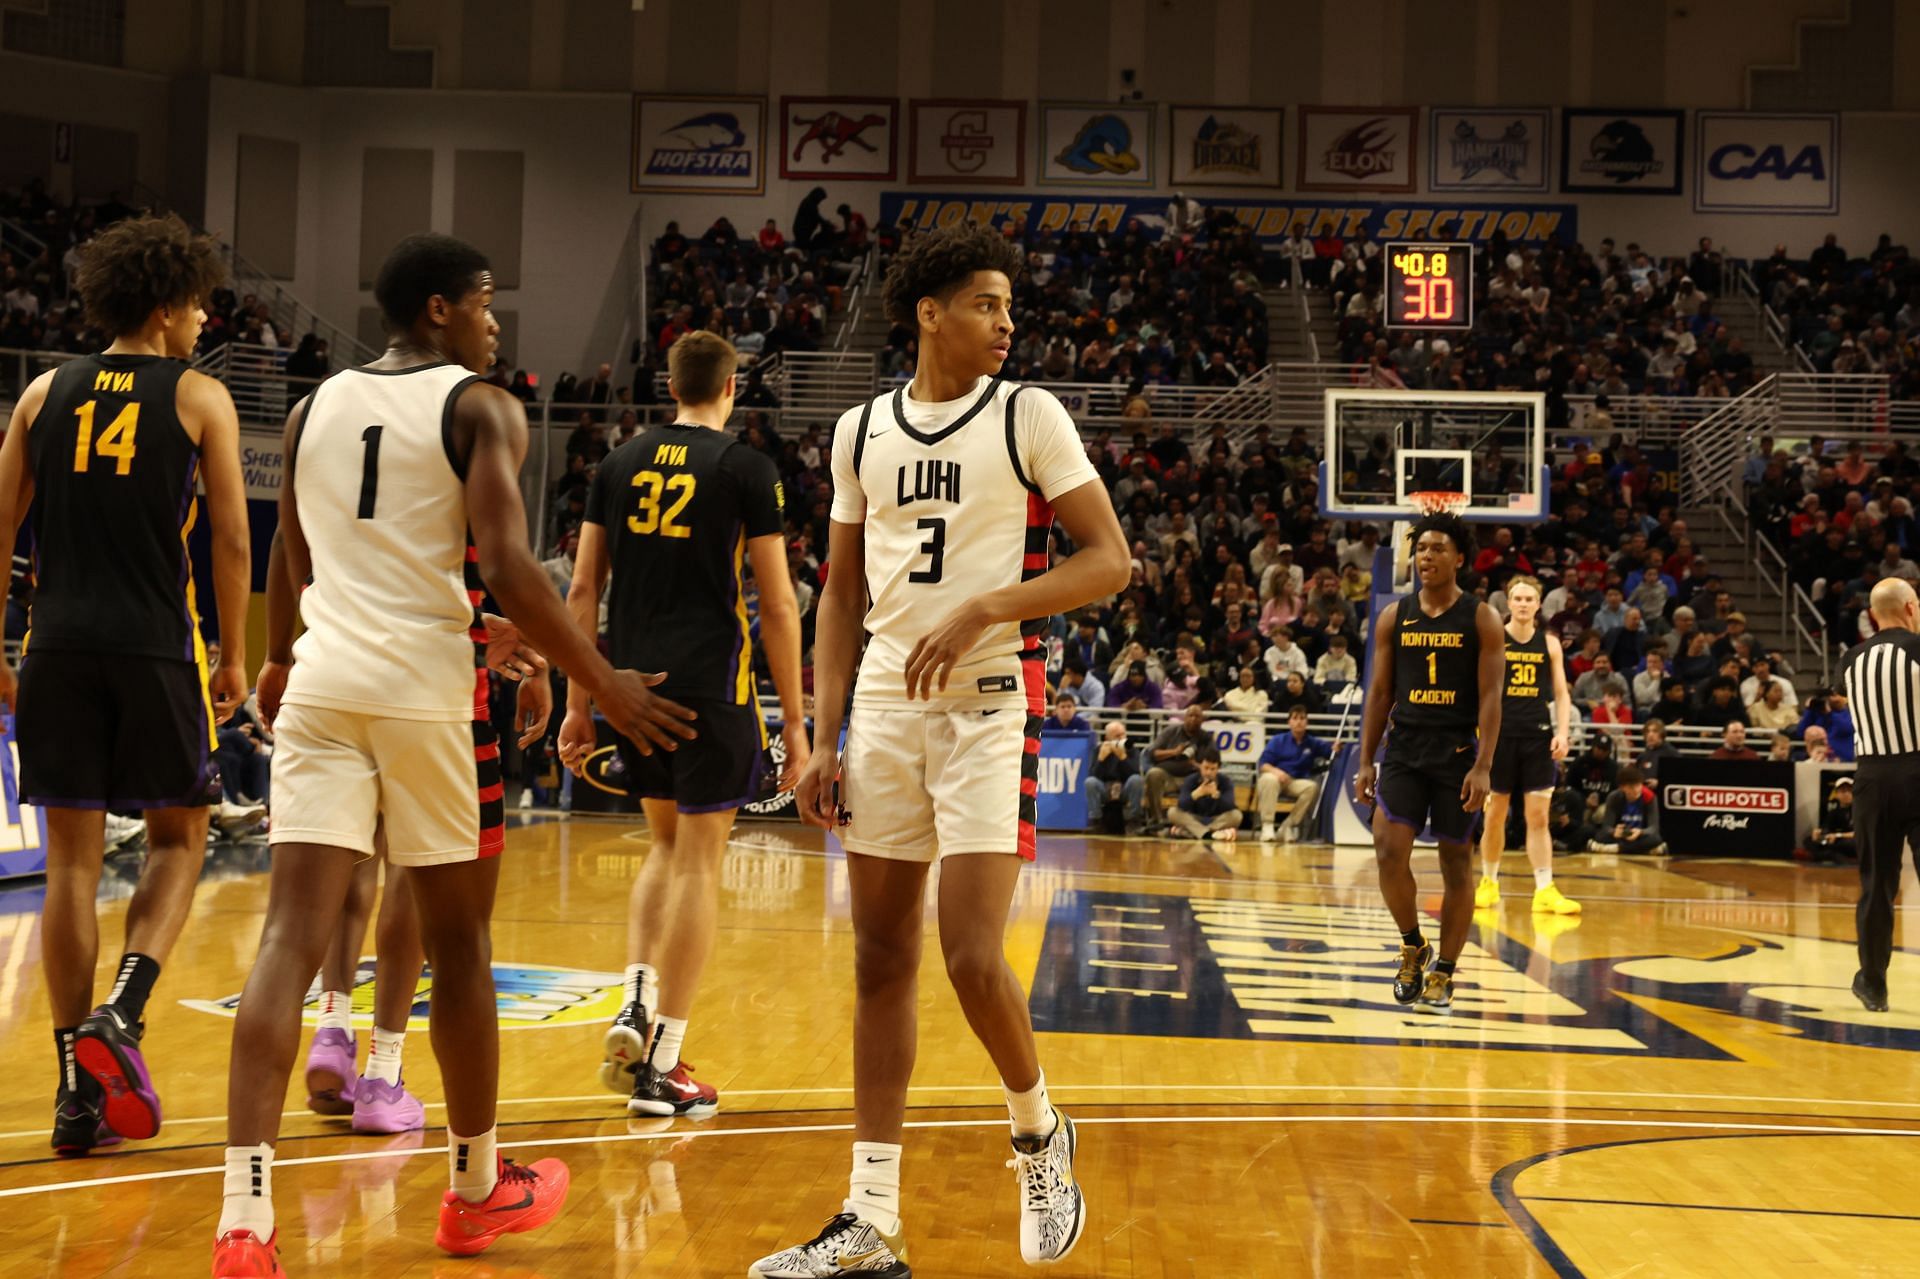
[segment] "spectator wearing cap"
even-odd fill
[[[1065,649],[1068,660],[1077,661],[1085,671],[1094,672],[1106,670],[1113,661],[1112,647],[1101,634],[1098,620],[1089,614],[1078,621],[1075,637],[1068,640]]]
[[[1614,786],[1617,778],[1617,765],[1614,758],[1614,744],[1610,734],[1596,733],[1590,737],[1588,750],[1568,765],[1565,776],[1566,788],[1583,797],[1595,809]]]
[[[1711,651],[1717,662],[1722,661],[1737,652],[1737,642],[1746,632],[1747,620],[1744,614],[1736,610],[1728,613],[1725,617],[1725,628],[1711,646]]]
[[[1747,745],[1747,726],[1743,721],[1733,720],[1724,725],[1721,746],[1712,753],[1710,759],[1726,761],[1758,761],[1761,757]]]
[[[1162,690],[1148,677],[1148,665],[1143,659],[1130,663],[1125,678],[1115,682],[1106,694],[1105,705],[1110,708],[1119,708],[1132,712],[1163,708]]]
[[[1645,785],[1641,768],[1629,763],[1618,770],[1616,787],[1605,800],[1598,823],[1600,832],[1590,846],[1592,851],[1604,854],[1624,853],[1658,855],[1666,850],[1660,835],[1658,804],[1653,791]]]
[[[1833,782],[1820,823],[1809,832],[1806,846],[1808,853],[1817,861],[1830,862],[1845,858],[1851,859],[1857,856],[1854,831],[1854,777],[1842,775]]]
[[[1750,675],[1741,682],[1740,697],[1743,703],[1750,704],[1760,701],[1765,691],[1770,685],[1779,689],[1783,705],[1797,720],[1799,713],[1798,698],[1790,682],[1775,671],[1774,661],[1771,656],[1754,658]]]

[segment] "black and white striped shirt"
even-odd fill
[[[1855,729],[1857,758],[1864,760],[1920,754],[1920,634],[1902,629],[1886,629],[1851,650],[1841,660],[1840,684],[1848,699]]]

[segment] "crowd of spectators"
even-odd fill
[[[1791,339],[1819,372],[1882,374],[1889,378],[1893,399],[1920,398],[1920,273],[1906,246],[1894,244],[1890,235],[1882,234],[1868,257],[1856,257],[1839,244],[1831,232],[1804,260],[1791,259],[1784,243],[1754,267],[1755,282],[1768,306],[1785,320]]]

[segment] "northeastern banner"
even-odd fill
[[[1297,227],[1310,238],[1329,236],[1348,239],[1364,228],[1374,240],[1488,240],[1499,229],[1514,244],[1539,244],[1553,239],[1570,244],[1577,240],[1577,206],[1558,203],[1363,201],[1263,201],[1202,199],[1208,209],[1226,207],[1261,240],[1280,240]],[[997,228],[1022,219],[1033,230],[1062,232],[1077,226],[1100,232],[1114,231],[1131,219],[1139,219],[1150,237],[1158,238],[1167,226],[1167,196],[1134,196],[1085,199],[1029,194],[936,193],[889,191],[882,194],[880,219],[918,230],[953,225],[967,219]]]

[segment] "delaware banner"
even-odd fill
[[[1280,240],[1296,227],[1311,238],[1334,236],[1345,239],[1364,228],[1373,239],[1488,240],[1499,229],[1513,243],[1538,244],[1552,239],[1572,244],[1577,238],[1577,207],[1571,204],[1536,202],[1302,202],[1201,198],[1207,208],[1226,207],[1261,240]],[[1167,196],[1110,196],[1096,199],[1016,193],[996,194],[887,191],[881,197],[880,219],[915,229],[951,226],[968,219],[994,228],[1021,221],[1036,231],[1062,232],[1076,227],[1108,233],[1137,218],[1150,238],[1158,238],[1166,228]]]

